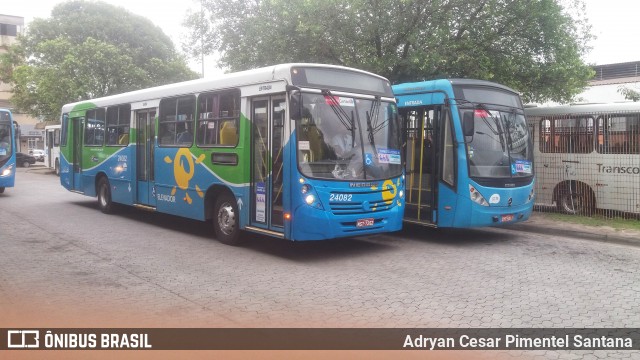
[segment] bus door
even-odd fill
[[[83,133],[84,117],[75,117],[71,118],[72,128],[71,138],[72,150],[72,160],[71,158],[72,171],[71,182],[72,180],[71,190],[82,191],[82,160],[83,138]]]
[[[405,213],[405,219],[425,223],[435,223],[434,213],[437,195],[436,186],[437,173],[436,154],[438,136],[436,132],[437,117],[441,112],[438,107],[426,107],[402,109],[401,114],[404,121],[406,139],[404,143],[406,178],[406,189],[407,193]]]
[[[46,129],[45,132],[45,149],[44,147],[46,161],[45,165],[49,168],[53,168],[54,166],[52,158],[53,158],[54,133],[55,129]]]
[[[153,156],[155,132],[154,121],[156,113],[156,109],[144,109],[135,111],[136,127],[136,167],[137,197],[136,202],[143,205],[156,206],[154,174],[154,156]]]
[[[283,218],[284,172],[283,150],[286,101],[284,95],[277,96],[254,98],[251,103],[252,133],[252,158],[250,223],[254,226],[282,233],[284,224]]]

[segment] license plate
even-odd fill
[[[359,228],[371,226],[375,225],[374,224],[374,219],[372,218],[369,218],[365,219],[358,219],[356,223],[356,227]]]
[[[502,218],[502,222],[509,222],[513,220],[514,216],[513,214],[509,214],[507,215],[502,215],[501,220]]]

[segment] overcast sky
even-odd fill
[[[585,0],[590,21],[593,27],[593,34],[598,37],[592,44],[593,50],[585,59],[588,63],[597,65],[633,61],[640,61],[640,47],[636,44],[640,36],[640,28],[637,24],[638,15],[634,12],[638,0]],[[199,9],[199,0],[102,0],[115,5],[121,6],[136,14],[144,16],[162,28],[164,32],[172,38],[177,49],[181,50],[180,38],[187,32],[181,25],[188,9]],[[26,25],[35,17],[45,18],[50,16],[51,9],[62,0],[18,0],[8,1],[4,0],[0,6],[0,13],[24,17]],[[211,60],[206,60],[208,64],[205,68],[205,75],[209,76],[218,72]],[[191,67],[196,71],[201,72],[200,62],[192,62]]]

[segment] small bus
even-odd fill
[[[344,67],[316,64],[283,64],[263,68],[162,86],[64,105],[62,111],[60,158],[60,182],[68,190],[90,196],[97,196],[99,208],[106,213],[111,212],[116,204],[125,204],[152,211],[212,222],[216,237],[223,243],[236,244],[241,241],[240,230],[296,241],[319,240],[372,234],[401,230],[404,207],[404,188],[401,155],[402,135],[395,100],[388,80],[372,73]]]
[[[45,151],[44,160],[45,166],[55,171],[56,175],[59,175],[60,170],[60,139],[61,127],[60,123],[55,125],[49,125],[45,126],[44,135],[44,153]]]
[[[608,215],[640,215],[640,103],[628,102],[629,103],[577,104],[545,107],[539,106],[525,108],[527,119],[534,135],[535,163],[538,170],[536,191],[537,195],[536,204],[541,206],[554,207],[562,213],[590,215],[597,209]]]
[[[0,109],[0,193],[4,193],[6,187],[13,187],[15,182],[16,164],[16,149],[15,126],[11,111],[7,109]]]
[[[508,87],[491,82],[471,79],[442,79],[429,81],[401,84],[393,86],[404,128],[403,152],[406,177],[406,198],[405,221],[435,227],[462,228],[506,225],[526,220],[531,216],[534,200],[534,170],[532,145],[525,119],[523,107],[519,94]]]

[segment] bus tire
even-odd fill
[[[97,193],[99,207],[102,212],[106,214],[110,214],[113,213],[114,205],[112,201],[109,182],[106,177],[102,177],[98,182]]]
[[[213,224],[216,238],[221,242],[228,245],[236,246],[241,244],[243,239],[240,237],[239,222],[239,214],[235,200],[235,199],[231,194],[224,192],[218,196],[215,202],[213,217]]]
[[[559,191],[557,199],[557,207],[560,212],[571,215],[591,215],[594,207],[594,197],[592,191],[587,185],[580,183],[577,183],[563,186]]]
[[[60,172],[59,159],[56,159],[55,162],[54,168],[56,176],[60,176]]]
[[[0,194],[4,193],[5,189],[5,187],[0,187]]]

